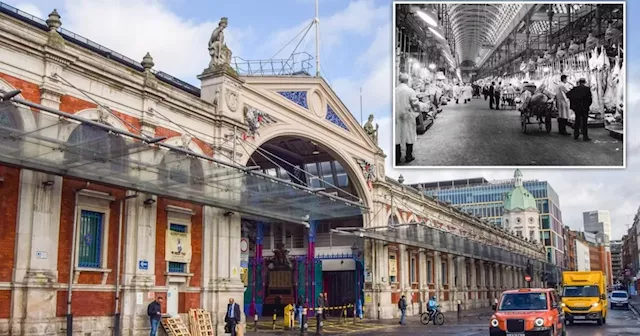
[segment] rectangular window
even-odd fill
[[[545,215],[541,216],[542,225],[542,229],[545,230],[549,230],[551,227],[550,221],[550,217],[548,215]]]
[[[396,283],[397,281],[397,262],[395,254],[390,254],[389,257],[389,279],[390,283]]]
[[[441,265],[441,276],[442,284],[447,284],[447,278],[448,280],[447,273],[447,264],[446,262],[442,262]]]
[[[410,259],[410,281],[411,283],[415,283],[417,282],[416,267],[416,258],[412,256]]]
[[[427,282],[429,283],[433,283],[432,265],[432,261],[431,260],[427,260]]]
[[[348,176],[346,172],[339,162],[335,161],[333,162],[336,173],[337,186],[340,187],[348,187]]]
[[[328,162],[323,162],[321,163],[322,179],[324,183],[323,183],[325,188],[329,189],[330,188],[335,188],[334,185],[336,185],[331,165],[331,162],[327,161]]]
[[[186,263],[172,262],[168,262],[168,271],[172,273],[186,273]],[[177,232],[186,233],[188,230],[188,226],[186,225],[170,223],[170,230],[173,231]]]
[[[102,237],[104,214],[102,213],[92,211],[82,210],[81,212],[79,234],[78,265],[79,267],[100,268],[102,259]]]
[[[318,168],[316,163],[310,163],[312,164],[307,164],[305,165],[305,169],[308,174],[307,173],[307,178],[309,182],[308,185],[313,188],[322,188],[321,183],[319,177],[318,178],[319,174]]]
[[[459,271],[458,267],[454,264],[453,266],[454,270],[454,285],[457,286],[459,285]],[[454,262],[455,264],[455,261]]]

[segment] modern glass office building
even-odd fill
[[[442,201],[447,202],[473,215],[484,218],[498,226],[502,226],[503,202],[507,193],[514,189],[515,183],[514,179],[499,181],[489,181],[483,178],[468,179],[415,184],[411,186],[421,190],[427,195],[437,198]],[[541,240],[547,250],[548,261],[564,268],[564,243],[562,217],[558,195],[546,181],[530,180],[523,183],[525,188],[535,197],[540,215]]]

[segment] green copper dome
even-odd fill
[[[515,188],[510,192],[507,195],[504,202],[504,210],[507,211],[523,210],[532,209],[537,209],[536,201],[533,195],[529,191],[524,188],[522,180],[522,174],[518,168],[514,174],[515,180]]]

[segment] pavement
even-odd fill
[[[461,317],[457,319],[456,312],[445,312],[445,324],[440,326],[429,325],[425,326],[420,323],[418,316],[407,317],[406,325],[400,326],[397,319],[381,320],[369,320],[357,323],[355,328],[352,324],[347,323],[340,329],[325,329],[323,335],[350,335],[357,336],[364,335],[389,336],[393,335],[412,336],[424,335],[437,336],[486,336],[488,332],[488,322],[492,312],[485,308],[474,310],[464,311]],[[640,317],[637,308],[640,308],[640,297],[636,297],[631,303],[636,309],[624,310],[610,310],[606,324],[599,326],[593,322],[578,323],[567,326],[567,336],[623,336],[640,335]],[[244,335],[300,335],[299,330],[294,332],[259,330],[259,332],[248,332]],[[308,335],[315,335],[315,329],[309,330]],[[367,328],[362,330],[358,328]]]
[[[553,120],[551,134],[535,129],[533,124],[528,126],[535,130],[526,135],[521,130],[519,110],[511,109],[491,110],[487,101],[481,98],[466,104],[457,104],[453,101],[442,107],[443,112],[439,114],[430,129],[424,135],[419,135],[414,147],[415,160],[407,166],[575,166],[623,166],[623,143],[609,136],[609,132],[603,128],[589,128],[589,135],[591,142],[576,141],[570,136],[562,136],[557,133],[557,119]],[[568,132],[574,131],[569,127]]]

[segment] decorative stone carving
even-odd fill
[[[218,88],[217,87],[214,93],[213,104],[216,108],[217,107],[220,99],[220,89]]]
[[[224,16],[220,21],[218,27],[213,31],[208,44],[209,54],[210,52],[211,60],[209,66],[210,69],[229,66],[231,59],[232,53],[230,49],[228,48],[224,42],[224,30],[228,24],[228,19]]]
[[[358,159],[357,161],[361,168],[364,176],[367,182],[369,188],[372,189],[372,182],[375,180],[376,176],[376,171],[375,166],[362,159]]]
[[[378,139],[378,132],[379,126],[376,122],[374,129],[373,123],[374,117],[371,113],[366,124],[363,127],[368,136],[370,137],[373,142],[377,145]]]
[[[192,140],[192,136],[190,134],[186,133],[181,135],[181,143],[183,148],[188,148]]]
[[[107,124],[108,123],[108,119],[111,113],[109,110],[109,108],[105,106],[99,106],[98,109],[98,121],[102,123]]]
[[[232,90],[226,89],[225,92],[225,97],[227,104],[227,106],[231,112],[233,112],[237,111],[239,98],[238,96],[238,92]]]
[[[348,129],[346,125],[336,113],[330,105],[327,105],[327,109],[326,120],[327,120],[340,127],[348,131]]]
[[[154,65],[153,59],[150,54],[151,53],[147,52],[142,61],[141,64],[144,69],[143,76],[144,74],[144,85],[150,87],[154,89],[157,88],[157,80],[155,76],[151,70],[155,64]]]
[[[275,119],[265,112],[251,106],[245,104],[244,109],[244,113],[245,121],[249,128],[248,136],[254,136],[258,133],[258,129],[264,124],[276,123]]]
[[[49,15],[46,23],[49,28],[49,33],[47,44],[49,46],[58,49],[64,49],[65,45],[64,38],[58,33],[57,29],[62,26],[61,17],[55,8]]]

